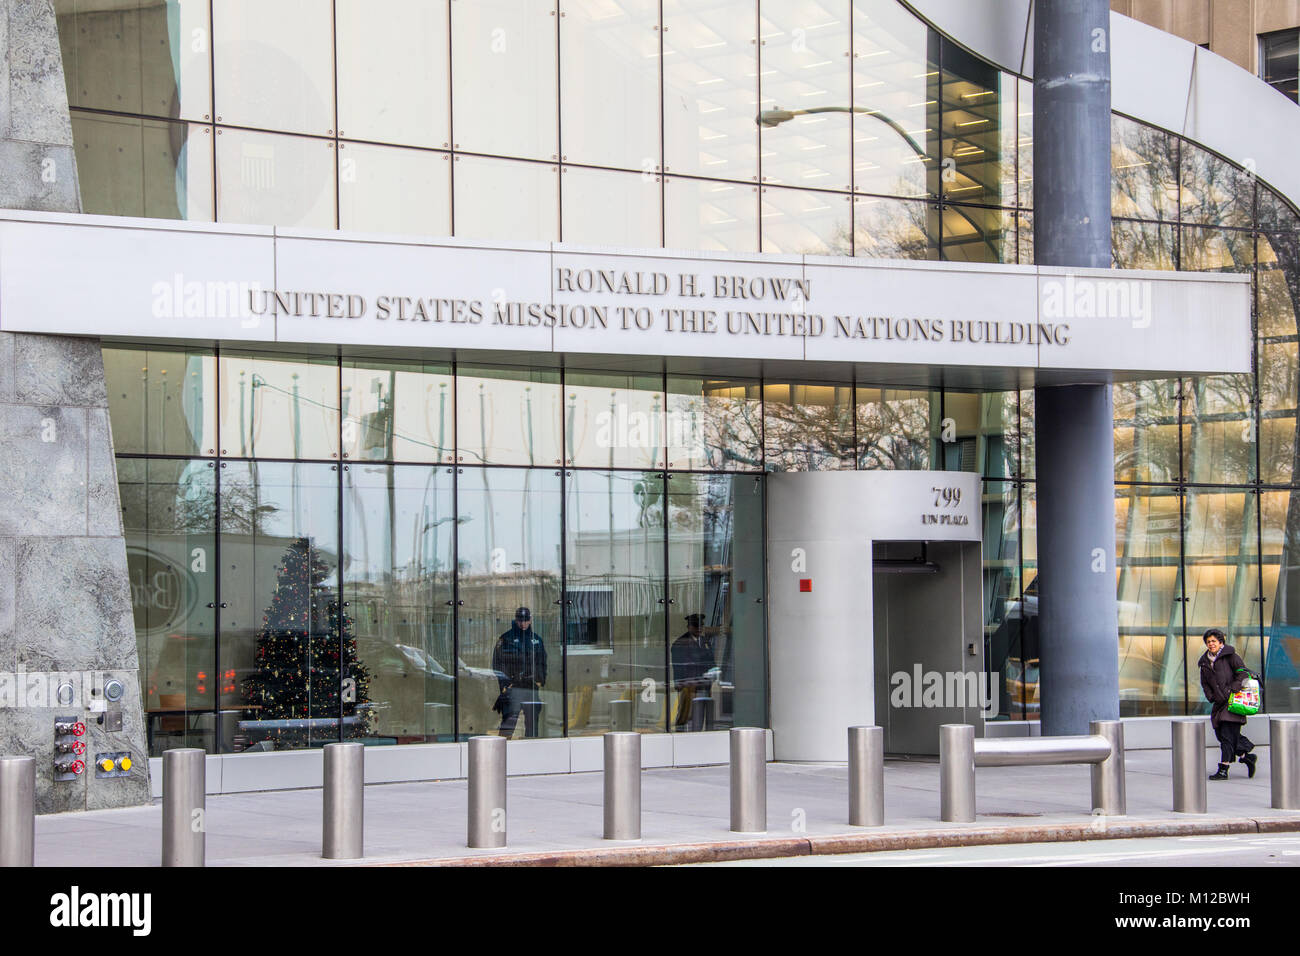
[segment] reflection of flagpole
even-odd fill
[[[291,374],[292,383],[292,426],[293,448],[292,482],[293,531],[295,538],[301,535],[300,510],[300,483],[299,478],[300,438],[299,374],[295,372]]]
[[[241,369],[239,384],[239,411],[240,431],[240,457],[247,457],[247,445],[246,436],[248,425],[246,417],[245,400],[245,388],[246,384],[245,379],[246,371]]]

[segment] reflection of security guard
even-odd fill
[[[675,725],[681,727],[686,725],[690,717],[692,699],[696,696],[707,696],[712,680],[705,675],[716,666],[713,643],[702,634],[703,615],[698,614],[686,615],[687,632],[673,642],[670,654],[673,673],[673,686],[680,691],[680,700]]]
[[[520,711],[524,711],[526,737],[537,737],[537,716],[541,706],[539,691],[545,684],[547,672],[546,650],[541,638],[531,629],[531,613],[529,607],[519,607],[516,612],[511,629],[500,636],[492,655],[492,668],[496,673],[501,693],[492,708],[503,715],[498,735],[508,738],[513,735]]]

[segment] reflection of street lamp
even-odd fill
[[[906,142],[916,156],[923,162],[928,162],[931,158],[898,123],[878,110],[861,107],[830,106],[804,109],[786,110],[777,108],[760,112],[756,118],[756,124],[763,128],[774,128],[800,115],[834,112],[851,113],[858,113],[874,117],[889,127]],[[971,217],[959,205],[950,207],[975,230],[998,260],[1001,256],[990,238]]]
[[[895,121],[877,110],[860,107],[831,106],[805,109],[785,110],[778,108],[762,111],[756,118],[756,123],[763,128],[773,128],[796,117],[794,116],[831,112],[858,113],[874,117],[887,125],[906,141],[916,155],[925,159],[929,158],[911,136]]]

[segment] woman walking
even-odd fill
[[[1255,745],[1240,733],[1247,716],[1230,712],[1229,707],[1231,693],[1241,689],[1244,679],[1251,674],[1232,646],[1227,645],[1224,632],[1215,628],[1206,631],[1203,637],[1206,651],[1199,660],[1200,677],[1204,695],[1212,702],[1211,723],[1221,748],[1221,756],[1217,771],[1208,778],[1214,780],[1228,780],[1228,765],[1239,757],[1247,768],[1248,778],[1255,775],[1257,758],[1252,752]]]

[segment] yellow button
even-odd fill
[[[132,762],[129,756],[123,756],[118,763],[118,768],[123,771],[129,771],[132,765]]]
[[[98,764],[101,770],[105,772],[111,772],[115,766],[113,761],[109,758],[103,758]]]

